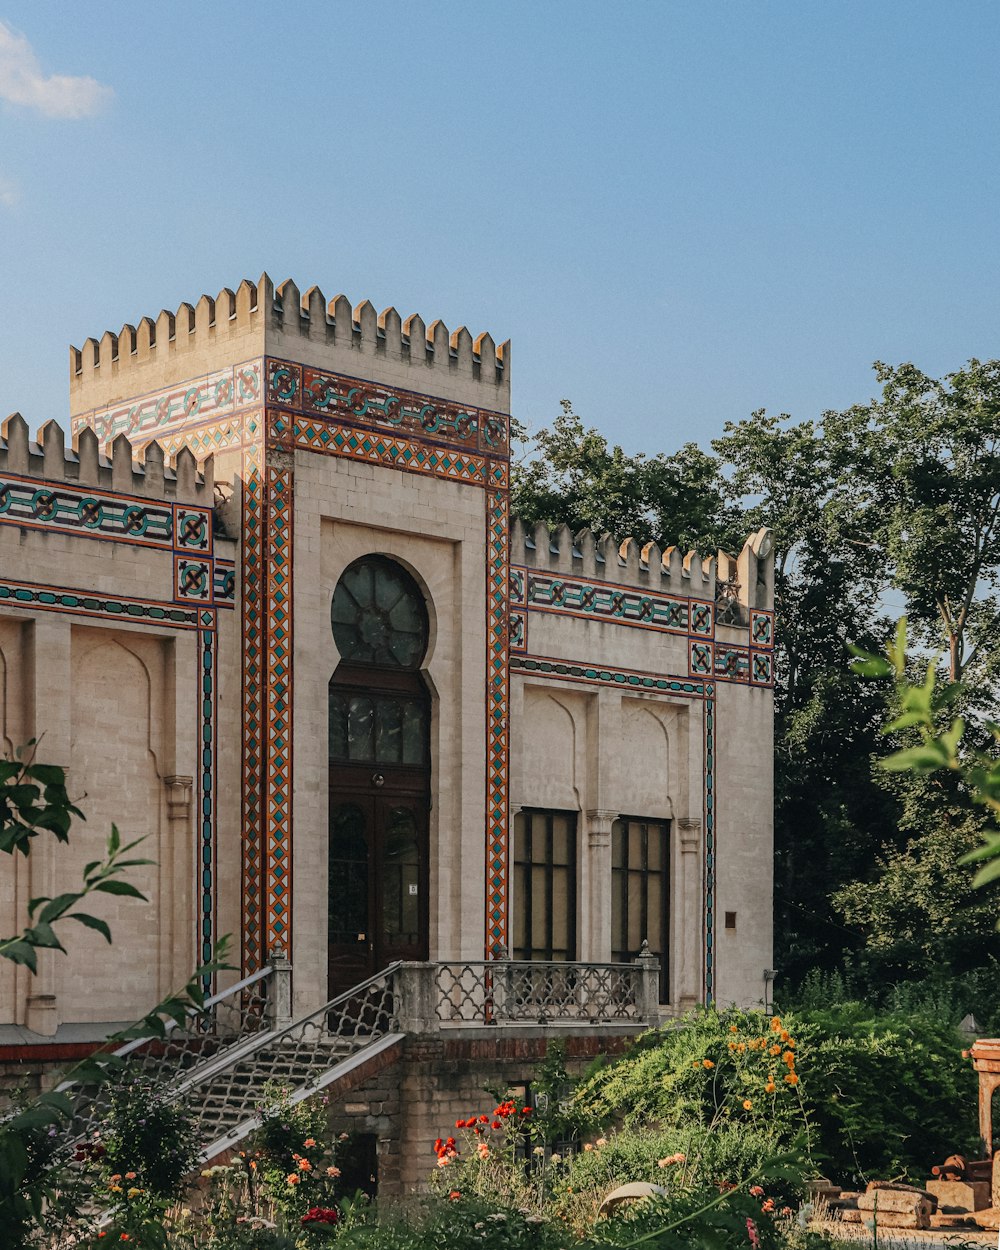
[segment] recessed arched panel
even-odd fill
[[[383,556],[373,555],[354,562],[344,571],[332,597],[331,624],[340,662],[329,684],[328,744],[330,833],[329,958],[331,995],[342,992],[395,959],[424,959],[428,953],[427,840],[430,785],[430,697],[419,669],[428,645],[428,609],[419,586],[404,568]]]

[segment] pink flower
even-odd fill
[[[760,1241],[756,1226],[752,1218],[747,1217],[746,1222],[749,1243],[754,1250],[759,1250],[760,1245]]]

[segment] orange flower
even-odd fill
[[[293,1186],[300,1183],[300,1178],[297,1173],[291,1173],[286,1178],[286,1184],[289,1186]]]
[[[692,1067],[696,1069],[700,1067],[700,1065],[699,1061],[693,1061],[692,1063]]]
[[[783,1077],[784,1082],[794,1086],[799,1083],[799,1077],[793,1072],[789,1072]]]
[[[743,1107],[746,1111],[752,1109],[753,1104],[751,1099],[745,1099],[743,1102]]]
[[[737,1033],[739,1028],[735,1025],[730,1025],[728,1030],[732,1033]]]
[[[136,1178],[137,1174],[135,1171],[129,1171],[124,1174],[125,1179],[132,1180]]]
[[[779,1016],[774,1016],[771,1020],[770,1025],[772,1032],[780,1032],[782,1028],[782,1023]]]
[[[780,1034],[781,1041],[787,1043],[790,1041],[790,1034],[787,1030],[783,1029]]]
[[[774,1044],[769,1049],[769,1053],[773,1056],[778,1056],[781,1052],[781,1048],[780,1044]]]
[[[334,1166],[330,1166],[326,1168],[326,1175],[333,1178],[339,1177],[341,1173],[340,1169]]]
[[[773,1080],[769,1080],[765,1087],[765,1092],[772,1094],[776,1091],[776,1086]]]
[[[311,1136],[305,1140],[303,1144],[304,1148],[312,1148],[316,1146],[316,1141]]]
[[[738,1053],[744,1053],[746,1050],[746,1045],[743,1041],[736,1044],[736,1049]]]
[[[789,1068],[794,1068],[795,1058],[794,1053],[790,1051],[786,1051],[782,1056],[783,1060]]]
[[[312,1165],[308,1159],[304,1158],[300,1158],[297,1165],[300,1171],[308,1171],[312,1169]]]
[[[460,1191],[456,1190],[451,1190],[449,1194],[449,1199],[452,1201],[456,1201],[460,1199],[461,1195]]]
[[[714,1062],[708,1059],[703,1059],[702,1064],[703,1068],[707,1069],[711,1069],[715,1066]]]
[[[772,1198],[768,1198],[762,1205],[762,1213],[771,1214],[775,1209],[775,1203]]]

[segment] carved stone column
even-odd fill
[[[611,924],[611,873],[612,869],[611,846],[611,832],[613,823],[620,815],[617,811],[602,809],[589,809],[585,815],[585,833],[581,879],[583,905],[581,919],[581,939],[579,945],[579,958],[585,961],[608,962],[611,958],[612,941]]]
[[[162,778],[166,803],[166,834],[159,857],[158,886],[161,921],[158,976],[160,994],[164,993],[179,982],[179,978],[190,974],[190,965],[183,973],[177,966],[178,953],[184,959],[188,954],[192,919],[191,878],[200,874],[200,864],[196,873],[191,873],[191,858],[194,841],[191,825],[192,814],[193,778],[189,776],[173,775]],[[200,947],[196,954],[196,963],[200,962]]]
[[[680,846],[679,885],[681,893],[681,942],[678,983],[678,1006],[684,1012],[701,1000],[701,954],[702,932],[701,867],[702,823],[700,818],[685,817],[678,819],[679,842]]]

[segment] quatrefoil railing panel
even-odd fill
[[[437,964],[435,978],[437,1019],[443,1024],[573,1023],[643,1022],[645,1015],[641,968],[632,964],[614,964],[500,960]]]

